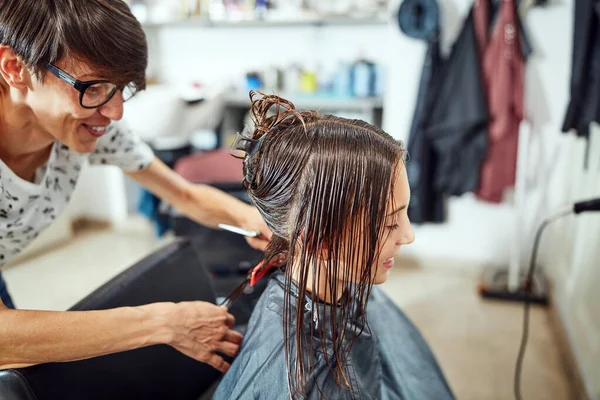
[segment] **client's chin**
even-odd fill
[[[386,282],[389,276],[389,271],[393,268],[395,261],[393,257],[384,261],[377,269],[373,283],[377,285]]]
[[[380,268],[377,272],[374,279],[373,284],[377,285],[385,283],[388,279],[390,270],[386,269]]]

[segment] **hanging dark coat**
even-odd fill
[[[524,83],[525,63],[520,44],[519,21],[516,8],[515,0],[501,0],[491,35],[489,26],[491,9],[489,0],[475,0],[473,11],[478,46],[481,58],[490,117],[488,128],[488,153],[481,169],[481,180],[477,194],[479,198],[492,202],[502,202],[504,190],[515,185],[519,129],[524,111]]]
[[[488,113],[475,36],[472,10],[471,10],[455,43],[447,60],[433,79],[431,97],[434,101],[423,120],[423,128],[426,136],[431,142],[438,159],[434,175],[433,186],[436,191],[449,195],[459,196],[467,192],[473,191],[479,187],[479,171],[486,154]]]
[[[432,103],[432,77],[438,73],[442,62],[439,41],[440,30],[439,23],[439,8],[436,0],[404,0],[399,8],[398,17],[399,27],[407,36],[427,41],[427,50],[424,61],[408,144],[409,161],[406,165],[411,192],[411,201],[408,211],[409,217],[413,223],[438,222],[443,222],[445,218],[443,193],[434,190],[432,183],[437,159],[431,143],[423,133],[423,118],[427,116]]]
[[[562,129],[563,133],[574,129],[578,136],[588,137],[590,124],[593,121],[600,122],[600,0],[576,0],[574,7],[574,30],[572,60],[572,70],[570,86],[570,99]]]
[[[436,32],[429,41],[425,57],[408,144],[409,161],[406,165],[411,192],[411,200],[408,211],[409,217],[412,222],[417,224],[429,222],[439,223],[445,221],[445,213],[444,194],[433,187],[433,180],[437,162],[437,156],[432,144],[425,135],[423,131],[423,118],[427,116],[433,102],[432,77],[438,73],[442,63],[439,41],[439,34]]]

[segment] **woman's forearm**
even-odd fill
[[[230,195],[211,186],[190,183],[167,167],[163,162],[156,158],[147,169],[140,171],[127,173],[130,177],[183,214],[200,224],[215,228],[221,223],[239,226],[245,229],[260,232],[259,238],[248,238],[249,245],[263,251],[271,237],[271,232],[259,214],[257,209]]]
[[[208,185],[200,185],[192,184],[173,171],[161,161],[157,158],[144,170],[136,172],[129,172],[128,176],[174,207],[183,214],[201,224],[215,228],[221,223],[236,225],[241,225],[252,208],[234,197]]]
[[[160,317],[163,313],[157,312],[156,308],[169,306],[165,303],[138,307],[129,307],[102,311],[68,312],[12,310],[0,307],[0,369],[20,367],[49,362],[61,362],[78,360],[162,343],[168,343],[171,339],[166,320]]]
[[[179,210],[192,219],[201,224],[210,226],[214,228],[221,223],[238,226],[251,231],[259,232],[259,236],[255,238],[246,238],[249,244],[256,249],[264,251],[270,241],[272,234],[256,208],[248,205],[232,196],[214,188],[204,185],[194,185],[189,188],[187,195],[183,196],[184,201],[182,201]]]
[[[205,225],[215,228],[221,223],[233,225],[241,225],[241,223],[253,209],[252,207],[230,195],[207,185],[194,185],[189,187],[187,194],[177,201],[173,201],[176,208],[187,216],[199,223]]]

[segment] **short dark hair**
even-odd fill
[[[33,71],[37,78],[43,81],[46,73],[46,63],[55,63],[67,57],[87,63],[97,71],[101,71],[105,78],[119,85],[134,84],[139,91],[145,89],[145,75],[147,64],[147,44],[145,35],[141,25],[132,14],[127,4],[120,0],[0,0],[0,44],[10,46]]]

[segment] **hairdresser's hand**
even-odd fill
[[[254,207],[250,207],[248,212],[243,213],[244,217],[239,223],[241,227],[247,230],[260,232],[260,236],[253,238],[245,238],[252,247],[262,251],[265,250],[272,237],[272,233],[265,223],[257,209]]]
[[[222,372],[226,372],[230,366],[217,352],[219,352],[232,357],[236,355],[243,338],[241,334],[230,329],[234,326],[235,321],[233,316],[223,307],[204,302],[183,302],[178,304],[166,303],[155,304],[159,307],[159,313],[166,322],[168,327],[167,344],[173,347],[182,353],[199,361],[207,363]]]

